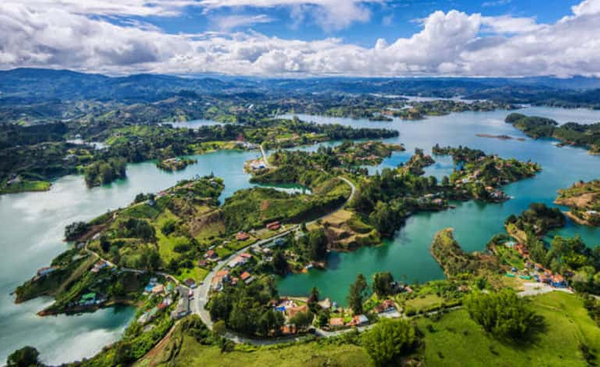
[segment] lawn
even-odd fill
[[[418,295],[416,298],[405,301],[405,310],[411,309],[415,311],[423,311],[427,310],[441,306],[444,302],[443,298],[437,295],[433,294],[429,294],[422,297]]]
[[[545,331],[532,340],[530,344],[504,344],[485,334],[479,326],[470,319],[466,311],[461,309],[445,315],[436,323],[426,318],[417,319],[417,324],[424,335],[424,357],[426,366],[587,366],[579,347],[582,342],[599,352],[600,348],[600,329],[588,315],[582,305],[582,301],[576,296],[560,292],[559,291],[531,298],[535,308],[545,319],[547,327]]]
[[[182,269],[182,273],[177,277],[182,282],[189,278],[191,278],[197,281],[201,281],[205,278],[208,273],[208,270],[199,267],[195,267],[191,269]]]

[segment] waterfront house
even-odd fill
[[[392,311],[396,310],[396,307],[393,301],[388,299],[389,300],[384,300],[381,304],[375,307],[375,311],[378,313],[383,313]]]

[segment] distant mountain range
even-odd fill
[[[264,79],[260,78],[181,76],[142,74],[119,77],[110,77],[98,74],[89,74],[65,70],[21,68],[0,72],[0,104],[15,104],[54,100],[120,100],[132,102],[160,100],[178,93],[191,92],[202,94],[222,94],[255,93],[264,94],[349,93],[356,94],[373,93],[403,95],[416,95],[438,97],[455,97],[499,99],[517,102],[531,103],[542,100],[566,99],[573,103],[596,103],[600,98],[600,79],[594,78],[577,77],[565,79],[542,77],[513,79],[503,78],[317,78],[295,79]]]

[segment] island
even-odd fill
[[[542,138],[553,138],[559,140],[562,145],[569,145],[583,147],[589,150],[590,154],[600,154],[600,123],[590,124],[579,124],[574,122],[570,122],[560,125],[556,121],[546,118],[534,116],[527,116],[516,113],[512,113],[506,117],[505,122],[512,124],[529,136],[535,139]]]
[[[555,201],[556,204],[567,206],[570,210],[566,214],[570,218],[579,224],[591,226],[600,226],[600,180],[594,180],[589,182],[585,182],[581,181],[576,183],[571,187],[567,189],[563,189],[559,190],[557,199]]]
[[[176,157],[174,158],[168,158],[160,160],[157,164],[157,167],[163,170],[168,171],[177,171],[185,169],[188,165],[192,164],[197,163],[197,159],[187,158],[180,158]]]

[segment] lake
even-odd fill
[[[179,172],[171,173],[157,169],[154,162],[127,165],[127,179],[89,190],[80,176],[66,176],[56,181],[49,192],[15,194],[0,196],[0,247],[3,252],[0,262],[0,360],[4,361],[13,350],[29,344],[38,348],[46,363],[57,364],[92,356],[104,346],[119,339],[134,313],[130,307],[113,308],[76,316],[37,317],[36,313],[50,303],[50,299],[37,299],[16,306],[10,292],[33,275],[38,268],[46,265],[67,246],[62,240],[64,227],[74,221],[88,220],[107,211],[128,205],[138,193],[159,191],[173,185],[179,180],[212,173],[223,178],[226,186],[221,201],[240,189],[250,187],[249,175],[243,172],[244,161],[261,157],[259,152],[228,151],[195,156],[198,162]],[[424,281],[443,278],[443,274],[428,252],[429,245],[436,231],[448,227],[455,227],[457,239],[467,251],[481,250],[493,234],[501,232],[504,219],[511,214],[518,214],[534,201],[552,204],[557,189],[569,186],[579,179],[587,180],[595,178],[600,170],[600,157],[590,156],[585,150],[571,147],[557,148],[552,141],[517,141],[475,137],[479,133],[498,135],[524,136],[519,131],[503,121],[508,111],[489,112],[470,112],[430,118],[420,121],[373,122],[361,120],[303,116],[306,120],[324,123],[340,123],[357,127],[384,127],[398,129],[400,136],[387,141],[403,143],[408,151],[395,153],[374,170],[394,166],[408,159],[417,146],[429,151],[436,142],[442,145],[464,145],[524,160],[531,159],[543,165],[543,171],[535,178],[509,185],[504,190],[515,199],[502,204],[485,204],[474,202],[457,203],[457,209],[436,213],[426,213],[412,216],[393,239],[378,247],[360,249],[350,253],[334,253],[330,255],[328,270],[289,276],[279,282],[280,294],[303,295],[314,285],[325,295],[343,304],[350,284],[359,272],[368,277],[379,271],[391,271],[396,278],[407,281]],[[526,114],[552,117],[561,122],[575,121],[586,122],[600,121],[600,111],[531,107],[518,111]],[[600,244],[600,231],[577,225],[569,221],[567,227],[556,233],[571,236],[579,233],[588,244]],[[426,171],[440,178],[452,171],[451,158],[443,158]],[[316,150],[316,145],[299,149]]]
[[[327,270],[312,269],[307,273],[290,275],[278,282],[280,294],[299,296],[306,294],[315,285],[322,294],[341,304],[346,304],[346,296],[350,285],[360,272],[369,279],[376,272],[391,271],[395,278],[407,282],[424,282],[445,277],[429,252],[429,246],[436,232],[444,228],[451,227],[455,229],[455,237],[466,251],[482,250],[494,234],[503,232],[503,221],[511,214],[518,214],[527,208],[531,202],[541,202],[552,206],[558,189],[567,187],[579,180],[589,180],[600,177],[600,156],[590,156],[585,149],[568,147],[558,148],[553,140],[501,140],[493,138],[476,137],[479,133],[525,137],[521,132],[504,122],[506,115],[512,111],[495,111],[490,112],[468,112],[428,118],[420,121],[408,121],[378,122],[318,116],[298,115],[303,120],[324,123],[337,123],[357,127],[383,127],[397,129],[401,136],[385,141],[393,143],[403,143],[408,150],[395,153],[378,167],[369,169],[371,172],[406,162],[418,147],[430,153],[434,144],[457,146],[461,145],[481,149],[488,153],[496,153],[505,158],[512,157],[522,160],[530,159],[541,164],[543,171],[536,177],[508,185],[503,188],[513,199],[501,204],[488,204],[474,201],[455,203],[456,209],[435,213],[423,213],[411,216],[393,238],[376,248],[364,248],[348,253],[332,253],[329,257],[329,266]],[[515,112],[553,118],[560,122],[579,121],[587,123],[600,121],[600,111],[535,107],[530,107]],[[600,245],[600,229],[580,226],[569,220],[566,227],[551,233],[567,236],[581,235],[587,245]],[[435,175],[438,179],[452,172],[453,165],[451,157],[436,157],[437,163],[426,169],[426,175]]]

